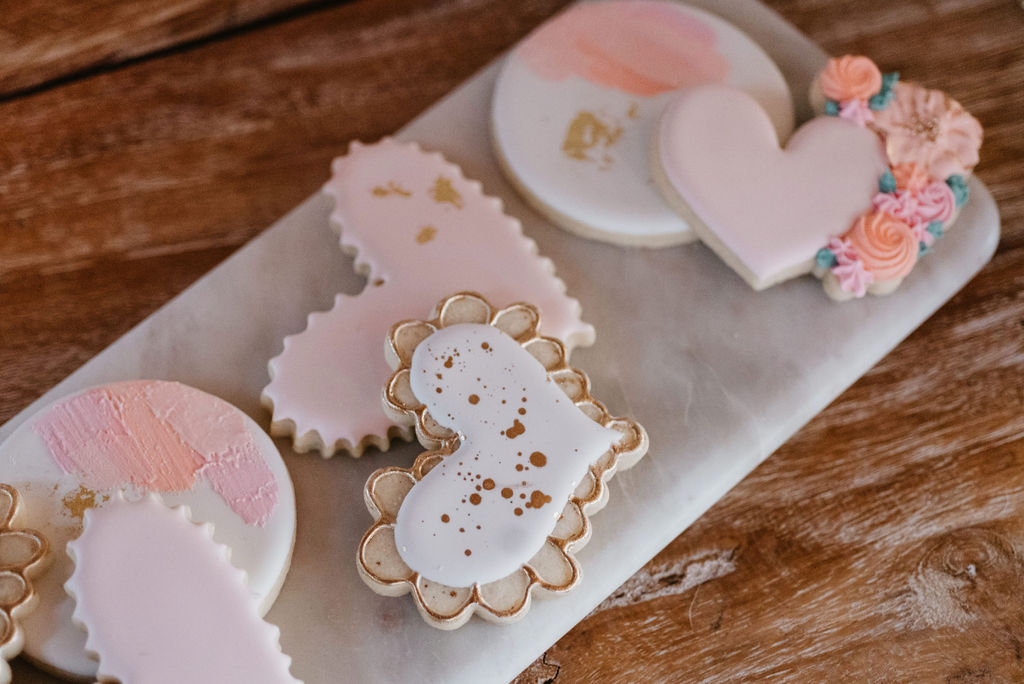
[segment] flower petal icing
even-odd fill
[[[860,216],[845,236],[858,255],[866,270],[870,271],[878,281],[892,280],[902,278],[911,271],[916,262],[919,251],[919,241],[911,227],[905,222],[887,213],[877,211]]]
[[[820,78],[821,89],[827,98],[842,102],[849,100],[865,100],[879,92],[882,86],[882,74],[873,61],[866,57],[848,55],[842,57],[830,59]]]

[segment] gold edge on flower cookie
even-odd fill
[[[18,595],[9,601],[4,601],[0,606],[5,622],[0,633],[0,682],[10,682],[11,674],[7,661],[18,655],[23,648],[24,636],[20,623],[39,600],[32,579],[40,574],[45,566],[49,544],[42,534],[34,530],[14,527],[14,521],[21,507],[20,496],[15,488],[6,484],[0,484],[0,496],[7,498],[7,510],[0,524],[0,536],[14,535],[26,541],[31,550],[27,557],[9,560],[0,557],[0,577],[7,577],[21,587]]]
[[[568,365],[564,346],[556,339],[539,336],[540,312],[531,304],[517,303],[497,310],[480,294],[462,291],[445,299],[435,308],[430,321],[403,321],[393,326],[386,342],[387,358],[394,372],[384,391],[384,402],[390,416],[415,426],[422,443],[432,450],[422,453],[410,468],[389,467],[373,473],[364,487],[364,501],[375,520],[360,542],[356,562],[362,580],[379,593],[393,597],[412,592],[416,607],[427,622],[442,629],[457,629],[476,613],[493,622],[514,622],[528,611],[535,589],[541,595],[567,592],[579,582],[581,574],[574,552],[583,547],[590,538],[591,526],[589,517],[607,503],[607,483],[617,470],[631,467],[647,452],[648,440],[645,430],[633,420],[611,416],[605,407],[590,394],[590,382],[585,373]],[[423,589],[430,582],[402,562],[392,535],[400,506],[406,494],[432,467],[459,448],[458,434],[440,426],[406,386],[415,346],[434,331],[458,323],[487,323],[507,333],[536,358],[568,397],[595,422],[623,433],[623,438],[587,469],[588,473],[566,503],[561,517],[541,549],[515,572],[491,584],[457,588],[436,586],[450,593],[448,611],[435,607]],[[539,567],[549,553],[556,553],[566,576],[560,581],[548,581]],[[498,606],[488,595],[518,581],[522,585],[512,600]],[[385,575],[380,558],[370,559],[372,552],[384,550],[394,564],[393,573]],[[371,548],[378,543],[385,543],[385,549]]]

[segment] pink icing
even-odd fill
[[[982,128],[979,122],[943,92],[924,88],[915,84],[900,82],[895,86],[893,103],[877,114],[874,125],[885,137],[888,154],[893,164],[913,163],[925,169],[934,179],[943,180],[954,174],[969,174],[978,161],[978,155],[982,140]]]
[[[181,509],[171,510],[149,497],[133,503],[116,500],[101,508],[87,511],[82,535],[67,546],[75,561],[75,569],[66,587],[76,600],[74,616],[88,631],[87,648],[99,656],[99,679],[115,678],[124,682],[188,682],[192,684],[239,682],[255,684],[293,684],[298,681],[289,674],[290,659],[280,652],[277,629],[259,618],[257,600],[247,589],[244,573],[229,564],[225,548],[212,540],[209,531],[188,521]]]
[[[837,277],[840,288],[845,291],[853,294],[858,298],[864,297],[868,286],[875,281],[874,274],[866,270],[863,263],[857,258],[840,260],[839,264],[832,269],[832,273]]]
[[[593,341],[593,328],[579,319],[579,302],[566,296],[563,283],[555,277],[549,260],[538,257],[535,243],[522,235],[520,223],[503,213],[500,200],[483,195],[480,184],[463,177],[460,169],[437,154],[424,153],[417,146],[386,139],[374,145],[353,144],[348,156],[334,160],[332,179],[324,189],[336,199],[333,220],[342,226],[342,247],[358,253],[357,263],[369,271],[369,284],[358,297],[339,295],[331,312],[310,315],[307,330],[285,339],[283,353],[270,362],[272,380],[263,393],[274,405],[274,420],[294,420],[297,438],[314,429],[332,452],[337,441],[345,439],[356,453],[361,452],[360,442],[364,436],[385,437],[393,424],[381,408],[380,394],[391,373],[383,353],[383,342],[391,326],[400,320],[426,316],[440,299],[459,291],[474,290],[498,305],[527,300],[542,310],[544,334],[563,339],[569,347]],[[456,192],[437,194],[438,182]]]
[[[842,103],[840,107],[839,117],[863,127],[874,120],[874,115],[866,100],[852,99]]]
[[[877,187],[878,177],[888,166],[876,134],[832,117],[819,117],[802,126],[791,138],[785,150],[780,150],[776,134],[764,110],[747,93],[723,86],[711,85],[685,90],[670,103],[662,119],[658,144],[662,168],[670,184],[723,247],[745,265],[755,279],[751,284],[760,288],[811,270],[816,252],[831,236],[843,234],[862,212]]]
[[[607,2],[574,6],[538,29],[520,45],[516,53],[541,77],[557,81],[576,76],[596,84],[641,96],[650,96],[692,85],[724,81],[729,71],[729,60],[716,50],[714,29],[669,2],[640,0],[628,2]]]
[[[955,209],[955,197],[950,187],[944,181],[933,181],[917,192],[918,209],[916,213],[917,222],[926,224],[933,221],[940,221],[944,223],[952,219]]]
[[[192,489],[198,476],[205,477],[215,491],[248,525],[264,525],[278,501],[278,484],[248,430],[241,412],[220,399],[176,382],[132,381],[112,384],[89,390],[57,403],[33,425],[62,470],[79,478],[83,486],[100,491],[131,485],[144,491],[173,492]]]
[[[898,191],[894,193],[879,193],[874,196],[872,203],[875,209],[898,218],[913,226],[918,222],[918,201],[914,193],[907,191]]]

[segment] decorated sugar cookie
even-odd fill
[[[106,506],[123,490],[130,499],[148,492],[158,493],[170,505],[188,505],[197,521],[215,523],[215,540],[232,548],[231,561],[247,573],[249,587],[265,613],[276,597],[290,563],[295,527],[295,505],[291,482],[283,462],[271,439],[251,419],[227,402],[180,383],[144,380],[112,383],[73,394],[50,405],[21,424],[0,447],[0,479],[17,486],[26,504],[25,523],[49,538],[54,564],[37,582],[38,608],[24,620],[26,655],[46,668],[78,678],[95,677],[97,663],[85,654],[85,634],[70,621],[73,605],[62,586],[71,574],[71,564],[63,549],[81,533],[85,511]]]
[[[712,14],[678,2],[662,0],[617,0],[573,5],[529,35],[507,58],[497,81],[492,106],[493,143],[508,178],[537,209],[563,227],[587,237],[621,244],[659,247],[690,241],[696,237],[688,223],[666,204],[651,181],[647,156],[650,139],[661,111],[677,89],[708,83],[728,84],[751,94],[766,111],[777,136],[783,140],[792,132],[794,116],[789,89],[779,69],[759,45],[730,24]]]
[[[275,684],[294,684],[299,681],[289,674],[290,658],[282,653],[278,642],[279,630],[261,619],[258,600],[248,589],[244,572],[230,565],[228,548],[213,541],[210,527],[193,524],[185,507],[170,510],[151,496],[132,503],[119,498],[103,508],[86,511],[82,535],[66,546],[75,568],[65,587],[76,603],[72,619],[87,631],[86,650],[97,658],[99,680],[130,683],[161,682]]]
[[[593,327],[581,321],[579,303],[565,295],[565,284],[555,277],[552,262],[537,255],[537,245],[523,235],[520,223],[504,213],[499,199],[483,195],[480,183],[464,178],[460,169],[435,153],[425,153],[417,146],[386,139],[374,145],[353,144],[348,155],[334,161],[332,179],[324,189],[336,201],[331,221],[340,230],[342,250],[356,254],[356,267],[369,276],[366,289],[357,296],[338,295],[331,311],[311,314],[305,331],[285,339],[283,352],[269,362],[271,381],[262,394],[264,402],[273,411],[272,434],[293,436],[296,451],[319,450],[326,458],[341,448],[358,457],[369,444],[386,451],[391,437],[411,438],[411,431],[394,423],[379,407],[379,394],[391,371],[378,352],[392,322],[428,311],[439,298],[467,286],[503,301],[531,300],[546,311],[545,332],[566,340],[567,348],[593,343]]]
[[[977,161],[981,138],[981,125],[945,94],[898,82],[897,74],[884,74],[866,57],[831,59],[814,90],[825,114],[803,125],[781,150],[762,109],[743,92],[720,86],[698,87],[679,94],[665,110],[652,149],[652,171],[664,195],[680,214],[689,218],[705,243],[757,290],[811,271],[823,279],[827,295],[838,300],[892,292],[953,222],[968,196],[967,178]]]
[[[512,622],[526,614],[534,591],[542,596],[566,592],[578,583],[581,571],[573,554],[589,540],[590,516],[607,502],[607,481],[616,471],[633,466],[646,452],[649,441],[642,427],[631,419],[615,418],[591,395],[587,376],[567,364],[563,346],[555,339],[539,336],[540,311],[528,303],[496,310],[481,296],[464,292],[441,301],[431,321],[407,321],[394,326],[388,338],[388,359],[397,368],[385,391],[385,402],[392,415],[414,425],[421,442],[431,450],[420,455],[411,469],[386,468],[373,473],[365,487],[365,502],[376,520],[359,545],[358,566],[362,577],[375,592],[390,596],[411,592],[424,620],[436,627],[455,630],[476,613],[495,622]]]
[[[33,581],[43,568],[48,546],[46,539],[39,533],[18,527],[14,520],[19,515],[20,501],[17,491],[9,485],[0,484],[0,683],[5,684],[11,681],[12,674],[8,662],[22,651],[25,636],[21,625],[22,619],[33,610],[38,601]]]

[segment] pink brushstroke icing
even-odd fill
[[[557,81],[576,76],[596,84],[637,95],[649,96],[693,85],[724,81],[729,71],[729,60],[716,50],[714,31],[710,26],[670,3],[642,0],[633,2],[609,2],[575,6],[544,25],[522,43],[517,53],[533,71],[543,78]]]
[[[112,384],[92,389],[55,404],[34,426],[62,470],[79,478],[84,486],[101,491],[130,485],[144,491],[171,492],[190,490],[200,475],[247,524],[263,526],[273,511],[278,501],[278,485],[238,410],[216,397],[175,382],[135,381]]]

